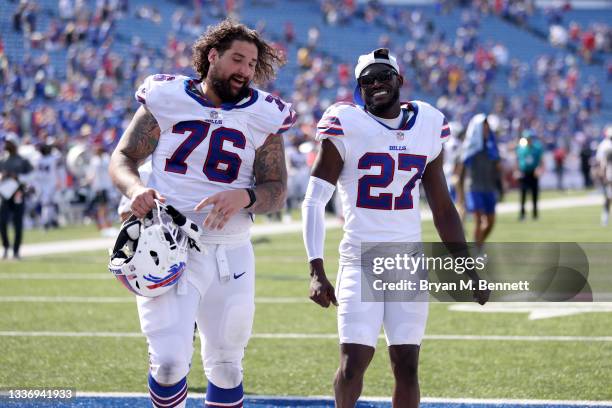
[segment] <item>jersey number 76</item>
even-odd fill
[[[224,183],[231,183],[237,179],[242,161],[239,155],[233,152],[223,150],[223,142],[228,140],[235,148],[246,149],[246,139],[243,133],[237,130],[224,127],[219,127],[211,132],[208,152],[203,167],[203,172],[209,180]],[[166,162],[165,171],[174,173],[185,174],[188,168],[186,161],[188,157],[205,139],[209,135],[210,123],[195,120],[180,122],[173,126],[172,133],[181,134],[189,133],[189,135]],[[224,164],[225,168],[221,169],[219,164]]]
[[[370,169],[373,167],[380,167],[380,174],[376,175],[364,175],[358,181],[357,207],[381,210],[400,210],[413,208],[413,200],[412,193],[417,181],[421,178],[427,162],[427,156],[406,154],[399,154],[397,161],[397,169],[401,171],[407,171],[416,170],[416,172],[405,185],[400,196],[395,197],[390,193],[381,193],[377,196],[371,195],[370,188],[385,188],[389,186],[394,178],[396,163],[393,157],[387,153],[366,153],[359,159],[358,166],[359,169]]]

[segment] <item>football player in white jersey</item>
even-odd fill
[[[59,170],[59,157],[54,153],[51,145],[44,144],[39,147],[41,156],[35,167],[35,187],[37,191],[38,199],[41,206],[41,223],[45,230],[49,228],[53,225],[57,226],[56,213],[55,209],[56,205],[56,195],[61,189],[61,180]]]
[[[466,250],[462,224],[449,195],[443,169],[442,145],[451,132],[443,114],[428,104],[420,101],[400,103],[399,92],[403,82],[396,59],[384,48],[359,57],[355,72],[358,85],[354,95],[357,102],[365,101],[364,106],[347,103],[337,103],[328,108],[319,122],[316,137],[321,143],[321,148],[313,169],[303,206],[304,238],[311,272],[310,299],[324,307],[337,305],[340,343],[340,365],[334,381],[336,406],[340,408],[354,407],[361,392],[364,374],[374,354],[381,326],[385,331],[395,381],[393,407],[417,407],[420,399],[417,371],[420,344],[424,333],[428,310],[428,301],[366,302],[361,300],[361,244],[368,241],[391,242],[419,242],[421,238],[419,203],[419,183],[423,183],[439,235],[445,243],[457,243]],[[340,246],[340,266],[335,291],[326,276],[323,263],[324,225],[324,208],[337,184],[345,217],[344,236]],[[482,305],[488,300],[489,292],[474,291],[474,298]],[[479,277],[471,270],[469,276],[476,281]]]
[[[121,222],[125,222],[132,215],[131,210],[131,201],[127,196],[122,196],[120,201],[118,205],[117,212],[121,221]],[[147,185],[152,169],[152,164],[150,158],[138,167],[139,176],[143,184]]]
[[[277,68],[284,63],[284,58],[254,31],[243,25],[226,20],[210,28],[193,46],[193,65],[200,78],[194,79],[181,76],[159,75],[148,77],[136,93],[136,98],[142,103],[112,156],[110,171],[115,184],[131,201],[131,212],[138,217],[144,217],[155,205],[155,199],[169,204],[205,228],[197,249],[191,249],[187,263],[187,269],[175,287],[160,296],[152,298],[138,297],[137,302],[142,331],[147,337],[150,358],[149,389],[155,407],[184,407],[187,390],[186,380],[193,352],[193,329],[196,321],[202,341],[202,358],[208,382],[205,407],[243,407],[242,358],[251,332],[254,310],[254,254],[249,238],[253,214],[280,210],[284,204],[287,180],[282,135],[294,123],[295,115],[289,104],[276,97],[251,86],[251,82],[264,83],[272,79]],[[152,154],[152,171],[146,186],[139,177],[138,165]]]
[[[610,203],[612,200],[612,125],[608,125],[605,131],[605,138],[598,146],[596,153],[597,168],[596,173],[601,181],[604,198],[603,208],[601,216],[601,222],[602,226],[607,226],[609,222]]]

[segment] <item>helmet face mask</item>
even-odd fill
[[[152,211],[143,220],[132,217],[123,224],[113,250],[108,267],[111,273],[129,290],[137,295],[148,297],[157,297],[171,289],[179,280],[186,268],[186,264],[189,248],[189,237],[173,220],[168,214],[166,207],[158,202],[157,209]]]

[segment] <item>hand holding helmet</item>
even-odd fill
[[[155,200],[156,208],[141,219],[132,216],[123,224],[118,237],[112,250],[111,258],[108,267],[118,280],[132,292],[140,296],[151,297],[160,296],[172,288],[179,280],[185,270],[189,248],[197,246],[201,230],[197,225],[172,207]]]

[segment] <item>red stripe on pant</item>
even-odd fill
[[[165,398],[160,397],[155,394],[150,390],[150,394],[153,405],[157,408],[171,408],[175,407],[181,403],[185,399],[187,395],[187,385],[186,383],[182,390],[178,393],[171,397]]]

